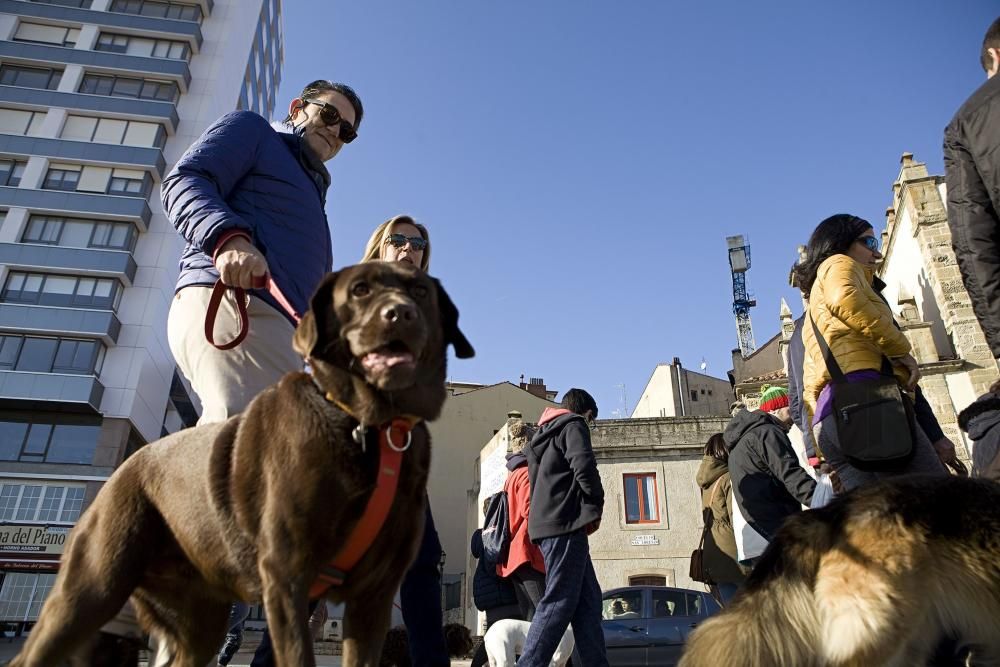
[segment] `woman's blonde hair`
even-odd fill
[[[423,252],[420,269],[427,273],[429,265],[431,250],[429,234],[425,226],[417,222],[407,215],[398,215],[381,224],[376,228],[368,241],[361,262],[367,262],[382,259],[382,250],[393,232],[393,228],[398,224],[409,224],[417,228],[420,234],[427,242],[427,246]]]

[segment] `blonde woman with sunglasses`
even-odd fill
[[[450,663],[447,643],[444,635],[439,564],[443,550],[434,524],[429,499],[427,500],[424,532],[416,558],[405,575],[400,591],[400,607],[406,629],[412,663],[417,666],[434,667],[447,667]],[[406,215],[398,215],[377,226],[367,244],[362,261],[391,261],[408,263],[426,272],[430,262],[430,243],[427,228]]]
[[[379,260],[407,262],[427,273],[430,259],[430,243],[427,228],[406,215],[398,215],[377,226],[366,246],[362,262]]]

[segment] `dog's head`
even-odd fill
[[[369,262],[345,268],[324,278],[313,297],[310,310],[303,318],[295,334],[293,346],[309,362],[320,385],[346,402],[386,401],[395,413],[405,412],[429,419],[437,417],[444,400],[444,384],[448,344],[452,345],[458,358],[472,358],[474,350],[458,327],[458,310],[437,280],[408,265],[389,262]],[[374,424],[394,415],[383,415],[384,404],[378,415],[367,415]],[[354,405],[360,410],[374,406]]]

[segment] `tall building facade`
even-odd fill
[[[67,533],[112,471],[138,447],[195,421],[195,408],[176,370],[167,342],[166,327],[183,241],[165,218],[159,200],[160,180],[186,149],[217,117],[241,107],[271,117],[283,59],[280,0],[0,0],[0,578],[0,623],[31,623],[53,581]]]

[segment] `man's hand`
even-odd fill
[[[909,374],[909,378],[905,387],[909,391],[914,391],[920,378],[920,373],[917,362],[911,354],[908,354],[891,360],[894,365],[900,365],[906,368]]]
[[[216,267],[220,274],[221,281],[227,286],[248,289],[261,286],[268,272],[268,265],[262,253],[244,237],[238,236],[226,242],[216,254],[214,262]]]
[[[944,436],[932,444],[941,462],[946,465],[957,458],[956,448],[953,442],[948,438]]]

